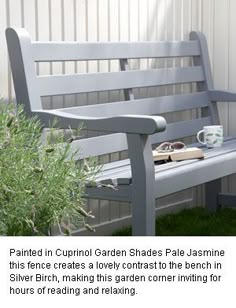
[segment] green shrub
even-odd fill
[[[41,139],[42,133],[42,127],[39,121],[35,118],[28,119],[23,111],[23,108],[19,107],[16,111],[14,106],[9,104],[8,106],[1,105],[0,110],[0,235],[50,235],[52,226],[57,224],[64,234],[69,234],[77,225],[83,223],[88,229],[92,229],[85,222],[85,218],[92,216],[83,209],[83,201],[82,196],[85,188],[85,184],[89,177],[91,180],[97,171],[96,164],[90,161],[83,163],[76,163],[74,159],[75,151],[68,160],[68,155],[70,147],[70,141],[62,143],[62,135],[56,135],[54,129],[50,129],[47,145],[42,145]]]

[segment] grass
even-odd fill
[[[220,210],[213,214],[209,214],[206,209],[198,207],[192,209],[184,210],[176,214],[170,214],[165,216],[159,217],[156,221],[156,233],[160,236],[236,236],[236,210],[232,209],[226,209]],[[116,231],[112,234],[115,236],[131,236],[132,231],[131,226],[123,229]]]

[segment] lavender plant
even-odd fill
[[[91,213],[87,213],[83,208],[84,202],[82,196],[84,192],[86,181],[93,178],[97,171],[96,162],[88,160],[84,163],[77,163],[74,159],[76,152],[69,155],[71,139],[66,143],[62,141],[62,136],[54,134],[54,128],[49,135],[51,141],[43,145],[41,141],[42,131],[42,127],[39,120],[35,118],[27,118],[21,107],[15,109],[15,106],[9,104],[0,106],[0,235],[51,235],[51,229],[56,223],[64,234],[70,234],[73,229],[81,224],[91,230],[93,229],[86,223],[86,217],[92,217]]]

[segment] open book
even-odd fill
[[[204,154],[203,152],[200,148],[194,147],[189,147],[191,148],[187,148],[179,150],[175,150],[172,152],[159,152],[155,150],[153,151],[153,155],[154,161],[177,161],[191,159],[200,159],[204,158]]]

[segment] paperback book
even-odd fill
[[[162,152],[154,150],[153,151],[153,155],[154,161],[178,161],[192,159],[202,159],[204,158],[204,154],[202,150],[202,149],[195,147],[191,147],[189,148],[182,149],[178,150],[175,150],[171,152],[170,151]]]

